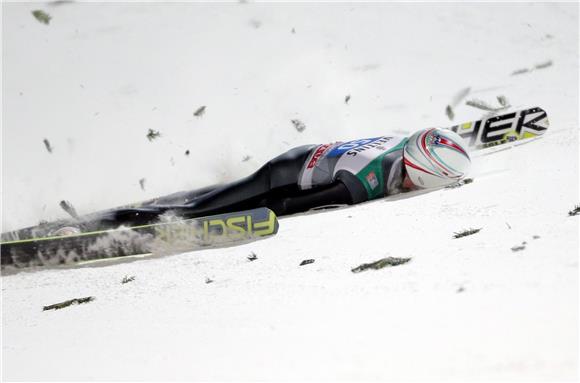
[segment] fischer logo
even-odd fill
[[[277,225],[276,216],[273,212],[269,211],[267,217],[258,219],[250,214],[227,217],[221,217],[217,216],[201,221],[195,219],[183,222],[180,226],[161,224],[155,227],[155,240],[168,243],[179,243],[179,241],[197,242],[204,245],[219,242],[226,242],[242,238],[252,238],[274,234],[277,230]]]
[[[332,144],[326,144],[318,147],[313,155],[312,159],[310,161],[307,166],[307,169],[312,169],[316,164],[320,158],[324,153],[331,145]]]

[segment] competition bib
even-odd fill
[[[344,170],[356,175],[374,160],[388,152],[397,146],[407,138],[400,136],[380,136],[380,137],[361,139],[345,142],[339,142],[331,144],[319,145],[308,158],[303,167],[299,179],[299,186],[303,189],[308,189],[320,185],[328,184],[333,182],[338,171]]]

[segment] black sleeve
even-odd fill
[[[270,207],[279,215],[292,214],[307,211],[313,208],[331,205],[337,205],[352,204],[353,202],[350,192],[343,182],[337,182],[332,184],[305,191],[298,195],[282,199],[281,204],[274,204]]]
[[[341,170],[337,172],[336,177],[337,180],[344,184],[347,189],[350,196],[352,200],[351,204],[356,204],[368,201],[369,197],[367,192],[364,186],[360,180],[353,174],[345,170]]]

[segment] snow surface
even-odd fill
[[[66,198],[82,213],[247,175],[276,154],[296,145],[412,131],[425,127],[451,125],[444,109],[463,88],[471,87],[468,97],[497,105],[496,96],[505,95],[515,108],[539,105],[548,111],[552,127],[542,140],[475,160],[472,184],[457,189],[410,194],[333,211],[282,218],[278,236],[242,246],[89,267],[24,272],[2,276],[2,380],[318,380],[457,379],[480,380],[570,380],[578,377],[578,218],[566,215],[578,202],[578,3],[525,4],[237,3],[31,4],[3,3],[2,231],[64,216],[57,203]],[[353,274],[351,268],[389,256],[413,258],[405,265]],[[44,305],[92,295],[97,300],[57,311],[41,311]],[[454,123],[480,118],[485,112],[462,104],[456,107]],[[49,26],[39,23],[30,13],[41,8],[52,16]],[[480,234],[453,240],[453,233],[470,228],[482,228]],[[550,61],[553,65],[516,76],[512,72]],[[304,122],[307,129],[300,133],[291,125],[292,118]],[[161,138],[148,142],[147,129],[160,130]],[[192,114],[204,104],[207,112],[199,118]],[[44,148],[44,137],[53,145],[52,154]],[[135,276],[134,282],[121,284],[124,276]],[[259,258],[251,263],[246,257],[253,251]],[[303,259],[315,259],[313,264],[298,266]],[[525,250],[510,250],[526,241]],[[145,191],[138,184],[145,177]]]

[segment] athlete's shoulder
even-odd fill
[[[378,155],[383,152],[389,151],[403,145],[407,138],[403,136],[378,136],[370,138],[361,139],[345,142],[331,150],[329,154],[331,156],[356,156],[363,153],[373,152],[371,154]]]

